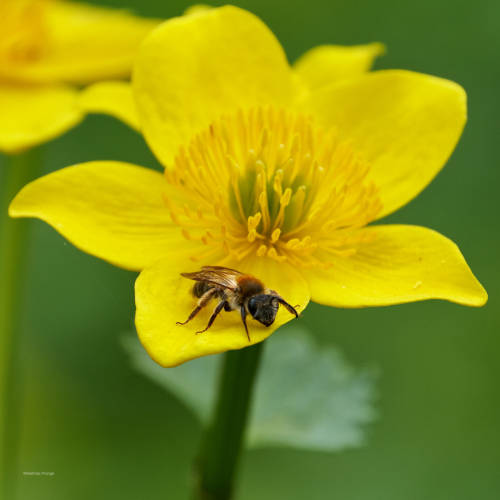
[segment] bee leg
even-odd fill
[[[186,321],[182,322],[177,321],[176,324],[177,325],[184,325],[186,324],[194,318],[203,307],[204,306],[197,306],[190,314]]]
[[[197,307],[193,310],[186,321],[182,322],[176,322],[177,325],[184,325],[186,324],[194,318],[205,305],[206,305],[216,292],[217,291],[213,288],[205,292],[201,297],[198,302],[198,303]]]
[[[251,341],[247,325],[246,320],[246,316],[247,314],[244,305],[241,305],[240,309],[241,313],[242,322],[243,322],[248,340],[250,343]]]
[[[216,307],[213,312],[213,313],[210,318],[206,328],[203,330],[195,332],[198,334],[202,333],[206,331],[210,328],[217,316],[222,310],[224,307],[227,301],[221,300]]]

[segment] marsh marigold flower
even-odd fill
[[[221,265],[252,273],[302,311],[310,300],[339,307],[379,306],[436,298],[473,306],[483,305],[488,298],[455,244],[436,232],[419,226],[369,225],[407,203],[431,181],[452,153],[466,120],[466,97],[462,87],[450,81],[404,70],[367,72],[369,63],[329,83],[329,63],[334,76],[336,55],[327,49],[306,54],[299,66],[291,68],[276,38],[258,18],[243,10],[229,6],[168,21],[153,32],[142,46],[133,71],[132,90],[134,101],[127,97],[130,122],[135,121],[165,170],[164,174],[133,165],[113,162],[94,162],[66,168],[26,185],[9,208],[13,217],[37,217],[49,223],[79,248],[119,266],[142,271],[136,283],[136,323],[140,339],[152,358],[167,367],[202,355],[245,347],[249,344],[237,313],[223,313],[206,333],[195,335],[206,323],[209,311],[204,311],[187,327],[176,326],[193,309],[192,284],[178,273],[198,270],[203,265]],[[260,342],[293,316],[281,309],[271,328],[249,321],[252,343]],[[116,108],[128,91],[117,94]]]
[[[78,92],[74,84],[85,84],[104,79],[125,77],[129,75],[133,56],[139,44],[150,30],[157,25],[158,21],[139,18],[125,12],[61,0],[0,0],[0,152],[14,153],[51,139],[61,134],[78,123],[83,116],[78,104]]]

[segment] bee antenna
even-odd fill
[[[278,302],[284,306],[290,313],[295,315],[297,319],[299,316],[297,310],[282,298],[281,297],[277,297]],[[295,306],[297,308],[301,306]]]

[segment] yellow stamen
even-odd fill
[[[278,229],[275,229],[271,235],[271,241],[272,243],[276,243],[279,239],[281,233],[281,229],[277,228]]]
[[[309,117],[270,108],[257,108],[222,117],[192,139],[190,143],[181,148],[172,166],[165,174],[168,183],[183,191],[193,204],[189,206],[176,206],[172,200],[166,200],[174,223],[181,227],[186,237],[199,242],[214,255],[230,255],[239,260],[251,255],[289,262],[296,266],[315,266],[329,268],[331,256],[350,257],[364,240],[358,229],[375,219],[382,208],[376,186],[368,179],[370,167],[348,143],[340,141],[337,132],[317,127]]]

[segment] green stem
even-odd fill
[[[36,149],[29,151],[9,158],[2,172],[0,218],[0,383],[0,470],[3,498],[14,498],[15,474],[17,470],[17,460],[20,410],[19,403],[21,389],[20,374],[18,369],[20,337],[19,326],[21,314],[21,302],[24,282],[25,260],[27,248],[27,237],[28,221],[9,219],[7,212],[9,203],[18,190],[38,173],[39,153]]]
[[[220,380],[218,397],[211,425],[207,430],[201,451],[199,466],[199,479],[197,497],[204,500],[229,500],[232,496],[239,457],[241,453],[246,425],[251,404],[252,391],[256,376],[263,347],[263,342],[250,347],[226,353]]]

